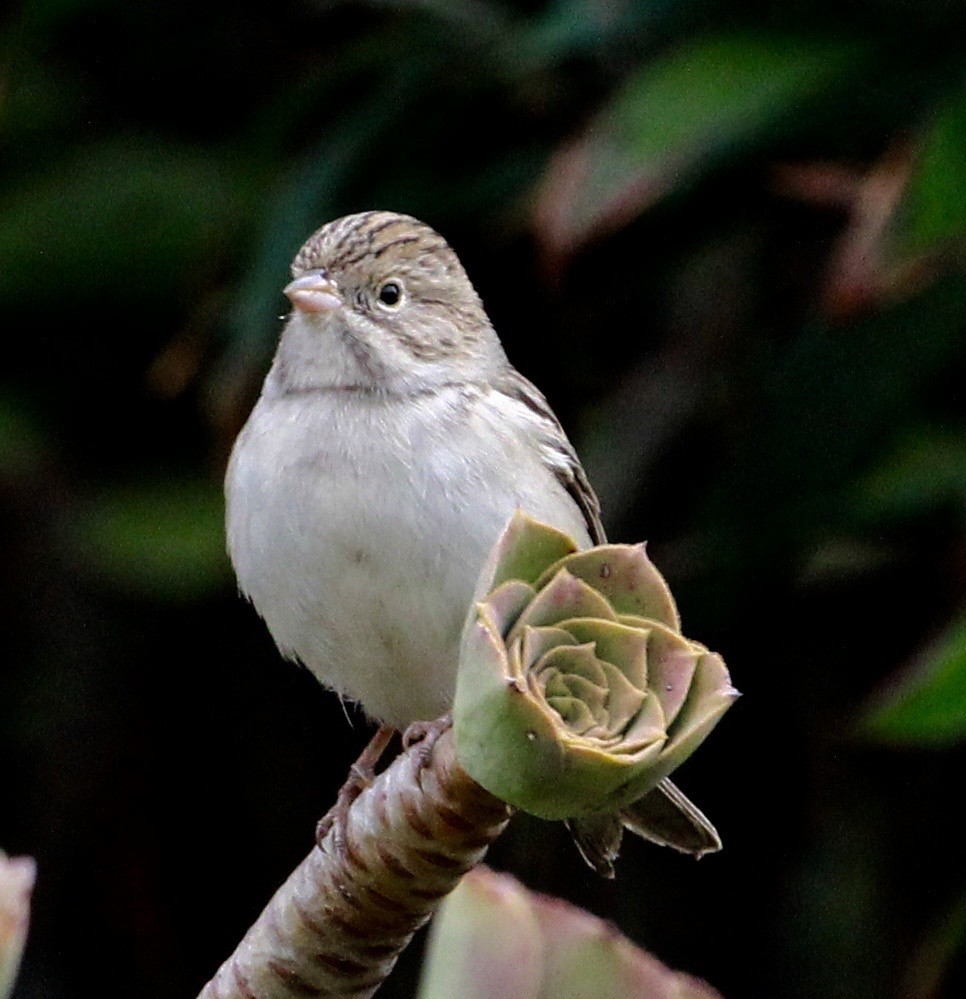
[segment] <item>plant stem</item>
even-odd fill
[[[307,995],[359,999],[371,996],[391,971],[401,951],[467,871],[476,865],[509,820],[510,808],[475,783],[456,761],[452,729],[447,730],[435,740],[417,744],[400,756],[352,804],[347,813],[344,857],[336,853],[333,828],[281,886],[234,952],[199,995],[199,999],[304,999]]]

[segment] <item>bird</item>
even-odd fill
[[[356,772],[364,776],[393,734],[446,714],[453,704],[461,632],[482,565],[509,518],[518,509],[568,534],[581,549],[605,542],[600,505],[575,451],[544,395],[510,363],[477,292],[453,249],[432,227],[408,215],[374,209],[328,222],[309,237],[294,258],[285,292],[292,306],[259,397],[232,450],[225,479],[227,545],[240,590],[263,618],[281,654],[304,665],[322,684],[361,706],[381,726]],[[697,855],[720,848],[717,834],[702,813],[667,779],[640,801],[634,815],[608,815],[569,822],[583,857],[599,872],[610,877],[624,826],[654,841]]]

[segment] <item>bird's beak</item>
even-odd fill
[[[344,304],[337,287],[324,270],[313,270],[293,280],[283,290],[296,309],[306,313],[330,313]]]

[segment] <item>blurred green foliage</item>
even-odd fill
[[[545,235],[566,250],[602,226],[626,225],[626,220],[728,154],[753,152],[771,127],[794,127],[807,113],[814,113],[816,97],[829,93],[829,84],[861,69],[867,55],[862,45],[835,38],[810,38],[749,32],[719,33],[694,39],[655,57],[633,72],[587,127],[586,136],[559,152],[542,197]]]
[[[926,123],[918,157],[918,167],[914,172],[909,184],[909,236],[914,247],[927,250],[948,242],[961,257],[962,245],[956,246],[966,232],[966,214],[962,202],[962,193],[966,185],[966,84],[954,92],[941,105],[932,119]]]
[[[919,665],[916,673],[903,679],[884,704],[878,706],[866,717],[865,724],[870,732],[884,739],[905,742],[946,745],[966,739],[966,619],[960,619],[942,638]]]
[[[724,853],[699,865],[643,847],[627,849],[615,888],[593,882],[556,828],[519,821],[493,855],[529,884],[599,912],[664,961],[704,977],[726,996],[932,999],[963,994],[965,862],[957,844],[939,846],[963,772],[966,385],[966,11],[948,0],[777,3],[727,0],[285,0],[279,4],[26,0],[0,15],[0,539],[0,658],[0,844],[39,857],[40,875],[21,996],[194,995],[298,857],[366,734],[304,673],[280,664],[261,625],[235,595],[220,543],[220,477],[229,447],[257,391],[279,331],[288,261],[311,230],[344,212],[383,206],[422,216],[450,239],[473,278],[515,364],[543,388],[571,434],[602,497],[610,537],[651,540],[649,551],[677,594],[687,629],[722,651],[745,698],[680,778],[724,835]],[[384,990],[387,998],[414,994],[415,951]]]
[[[71,529],[81,563],[114,585],[132,593],[145,592],[149,597],[196,598],[224,585],[230,571],[224,543],[224,511],[221,493],[212,483],[203,481],[172,482],[124,488],[115,486],[108,494],[90,499],[88,509],[79,510]]]

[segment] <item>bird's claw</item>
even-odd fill
[[[448,713],[439,718],[428,722],[417,721],[410,724],[406,729],[402,737],[403,749],[408,751],[412,746],[417,745],[418,769],[423,769],[428,763],[437,740],[452,726],[452,715]]]
[[[348,778],[339,790],[336,802],[318,822],[315,831],[315,843],[321,848],[328,834],[333,831],[333,847],[338,857],[344,857],[346,852],[346,830],[349,809],[357,797],[367,788],[371,786],[372,780],[353,765]]]
[[[376,732],[359,757],[350,767],[349,775],[339,791],[335,803],[317,824],[315,832],[315,842],[321,849],[328,835],[332,831],[334,849],[337,856],[344,859],[346,852],[346,831],[349,811],[354,801],[367,789],[371,786],[375,778],[375,768],[396,730],[392,726],[382,725]]]

